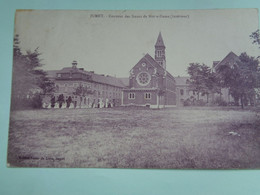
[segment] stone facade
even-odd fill
[[[175,82],[174,78],[170,73],[166,71],[166,65],[165,46],[160,32],[155,45],[155,58],[152,58],[148,53],[141,59],[138,62],[130,71],[129,82],[129,88],[123,90],[123,100],[122,105],[125,106],[133,105],[138,106],[145,106],[154,108],[165,107],[172,107],[176,106],[176,93]]]
[[[129,78],[119,78],[96,74],[92,71],[86,71],[82,68],[77,68],[77,62],[73,60],[72,67],[66,67],[60,70],[47,71],[50,80],[52,80],[55,84],[56,90],[54,95],[56,101],[60,95],[63,94],[65,102],[70,98],[72,99],[72,107],[79,108],[123,106],[144,106],[156,108],[182,106],[184,105],[184,101],[188,99],[197,101],[198,95],[189,89],[188,82],[189,77],[173,77],[166,69],[166,59],[165,50],[166,48],[161,34],[160,32],[155,45],[155,54],[154,58],[148,54],[144,55],[130,71],[130,75]],[[199,94],[199,99],[210,104],[218,97],[228,103],[230,103],[234,101],[230,94],[228,89],[221,89],[221,94],[211,94],[208,96]],[[212,71],[216,71],[216,68],[227,63],[231,65],[239,59],[237,55],[231,52],[222,60],[213,62]],[[83,96],[75,94],[76,89],[80,86],[86,87],[90,90],[87,95]],[[50,106],[51,96],[44,98],[45,105]]]
[[[72,99],[72,103],[74,107],[86,108],[91,107],[108,107],[117,106],[121,105],[122,93],[122,89],[126,87],[128,84],[127,80],[114,77],[96,74],[92,71],[86,71],[82,68],[77,68],[77,64],[75,61],[72,63],[72,67],[66,67],[61,70],[55,71],[47,71],[49,77],[55,84],[56,90],[54,94],[56,101],[60,95],[63,94],[65,102],[70,98]],[[82,95],[76,94],[76,89],[80,86],[88,89],[87,95]],[[46,102],[50,101],[50,97],[45,98]]]

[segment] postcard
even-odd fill
[[[94,168],[187,169],[260,169],[260,78],[259,57],[260,45],[257,9],[217,9],[215,10],[142,10],[138,11],[124,10],[17,10],[15,17],[13,49],[13,71],[7,167]]]

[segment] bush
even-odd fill
[[[192,100],[189,98],[187,99],[183,102],[184,107],[185,106],[205,106],[206,104],[207,103],[202,100],[200,100],[192,99]]]
[[[32,109],[37,109],[42,108],[42,98],[40,94],[39,93],[35,93],[37,94],[34,94],[29,97],[12,97],[11,104],[11,110],[17,110]]]
[[[217,97],[214,102],[215,105],[220,106],[226,106],[229,104],[221,98],[219,97]]]
[[[183,103],[184,106],[191,106],[192,105],[192,101],[188,98],[189,99],[186,99]]]
[[[195,106],[205,106],[206,104],[207,103],[202,100],[197,100],[194,102]]]
[[[38,108],[36,109],[41,108],[42,108],[42,98],[40,94],[35,94],[31,99],[30,101],[31,103],[32,108]]]

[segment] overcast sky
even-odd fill
[[[197,62],[212,66],[212,61],[221,60],[231,51],[238,55],[242,52],[246,51],[249,55],[255,56],[259,55],[259,51],[256,46],[251,44],[252,40],[250,40],[249,35],[258,28],[258,14],[256,9],[235,9],[227,10],[151,11],[51,11],[20,11],[16,13],[15,34],[19,34],[21,43],[20,44],[23,50],[33,50],[38,47],[43,61],[45,70],[58,70],[64,67],[71,66],[71,61],[78,60],[78,67],[82,67],[86,70],[119,77],[128,77],[130,69],[148,52],[154,58],[154,46],[160,30],[166,47],[166,66],[168,71],[175,76],[183,76],[187,75],[186,70],[190,62]],[[103,14],[103,17],[95,18],[90,14]],[[152,19],[149,15],[155,16]],[[110,16],[120,16],[115,18]],[[128,14],[129,18],[124,17]]]

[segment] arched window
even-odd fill
[[[151,99],[151,93],[145,93],[144,96],[145,99]]]
[[[129,93],[128,95],[128,99],[135,99],[135,93]]]

